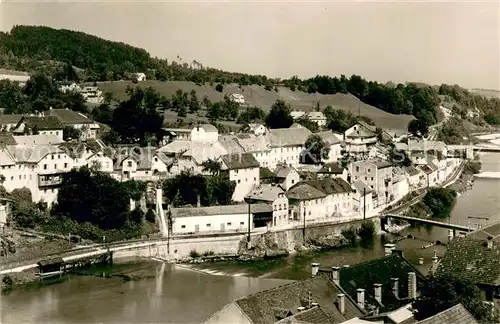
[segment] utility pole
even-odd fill
[[[306,218],[305,220],[306,214],[304,210],[303,217],[303,243],[305,247],[306,244]]]
[[[365,222],[366,216],[366,187],[364,187],[363,192],[363,196],[364,194],[363,199],[363,222]]]
[[[249,200],[247,200],[248,206],[248,222],[247,229],[248,227],[247,242],[247,248],[251,247],[250,246],[251,232],[251,201]]]

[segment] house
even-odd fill
[[[81,140],[94,139],[97,137],[97,132],[100,128],[98,124],[84,115],[78,112],[70,110],[66,108],[67,109],[49,109],[45,114],[45,116],[50,116],[57,117],[61,122],[65,126],[69,126],[77,129],[81,131]]]
[[[327,317],[329,323],[339,324],[356,317],[361,317],[365,314],[350,297],[346,296],[343,290],[336,285],[327,276],[316,276],[313,278],[301,281],[297,281],[259,292],[239,299],[229,304],[203,322],[204,324],[227,323],[267,324],[278,323],[289,323],[278,321],[294,318],[301,323],[322,323]]]
[[[326,125],[327,121],[327,119],[323,112],[319,111],[313,111],[306,114],[306,118],[315,123],[319,126],[322,127]]]
[[[267,134],[271,149],[269,168],[274,169],[278,163],[285,163],[291,166],[296,166],[302,162],[303,154],[305,147],[305,143],[308,137],[312,134],[310,130],[298,124],[294,124],[289,128],[271,129]]]
[[[290,188],[285,194],[289,200],[290,216],[294,221],[309,222],[320,222],[343,221],[351,219],[352,215],[352,189],[348,183],[339,178],[326,178],[319,180],[312,180],[300,182]]]
[[[414,324],[418,322],[414,317],[413,308],[411,302],[395,310],[382,313],[380,313],[377,315],[369,315],[365,317],[366,323],[381,322],[379,323],[402,324]]]
[[[273,182],[280,185],[285,191],[292,187],[294,185],[300,182],[300,177],[299,173],[295,169],[284,164],[279,164],[274,171],[274,177]]]
[[[250,192],[245,198],[246,203],[266,203],[272,205],[273,210],[273,214],[272,221],[269,225],[274,227],[277,226],[285,225],[289,223],[288,210],[288,200],[283,189],[279,185],[273,184],[261,184],[261,185],[254,187]]]
[[[432,163],[433,164],[421,165],[417,167],[424,173],[424,183],[426,187],[432,187],[437,185],[438,183],[438,168]]]
[[[318,270],[320,274],[328,276],[344,290],[348,296],[357,301],[359,306],[369,314],[373,315],[395,310],[409,304],[416,298],[418,293],[425,283],[425,278],[409,261],[405,259],[400,250],[393,250],[391,254],[380,258],[367,261],[353,265],[340,267],[332,267]]]
[[[388,203],[389,193],[389,186],[391,183],[393,175],[393,164],[387,161],[376,159],[371,160],[357,161],[351,163],[348,169],[348,173],[351,181],[361,180],[374,190],[374,195],[383,199],[378,201],[384,203]]]
[[[269,132],[263,135],[265,136],[252,136],[248,134],[242,134],[237,137],[237,141],[238,145],[242,148],[245,153],[251,153],[257,160],[262,167],[270,168],[273,171],[277,164],[271,162],[271,153],[272,149],[269,140]]]
[[[403,167],[403,169],[405,173],[409,183],[410,189],[414,189],[421,188],[423,184],[423,182],[421,181],[425,180],[425,178],[420,170],[413,166],[405,166],[407,167]]]
[[[259,186],[260,183],[259,164],[252,154],[248,153],[241,154],[237,154],[225,155],[221,157],[222,165],[221,169],[227,171],[230,181],[234,181],[236,185],[232,198],[233,201],[238,202],[242,202],[246,196],[254,186]]]
[[[347,169],[342,167],[339,163],[325,163],[322,167],[317,173],[319,177],[326,177],[341,178],[346,181],[348,180],[348,173]]]
[[[396,150],[401,151],[406,151],[409,157],[414,164],[426,164],[427,156],[432,155],[438,157],[446,157],[448,153],[447,147],[445,143],[440,141],[417,140],[413,139],[408,139],[408,144],[402,143],[395,143]]]
[[[500,301],[500,267],[497,265],[500,264],[500,229],[500,223],[497,222],[477,230],[471,233],[467,233],[467,237],[455,237],[449,243],[445,254],[439,262],[436,273],[436,276],[451,274],[460,279],[465,279],[474,283],[482,290],[484,301],[493,302],[498,308]]]
[[[10,213],[11,215],[11,202],[13,202],[9,199],[4,198],[0,198],[0,230],[3,230],[7,223],[7,218],[8,220]]]
[[[22,86],[23,86],[30,80],[30,76],[28,73],[20,71],[10,70],[0,68],[0,80],[8,80],[12,82],[17,82]]]
[[[201,141],[213,143],[217,141],[218,139],[218,132],[217,128],[213,125],[209,124],[202,124],[194,127],[191,131],[191,141]]]
[[[410,190],[409,182],[403,169],[399,167],[393,167],[393,173],[392,182],[389,188],[389,201],[399,200],[408,194]]]
[[[175,139],[178,140],[190,140],[191,138],[191,133],[193,128],[189,126],[185,126],[187,127],[175,128],[162,128],[162,129],[168,137],[168,139],[164,139],[165,144],[167,144],[173,140]]]
[[[369,125],[362,121],[360,121],[348,129],[344,132],[345,152],[346,153],[355,157],[360,158],[368,158],[369,148],[377,143],[377,138],[376,127]]]
[[[17,126],[19,122],[23,117],[23,115],[19,114],[0,114],[0,131],[3,132],[9,132]]]
[[[359,213],[360,218],[363,217],[370,217],[373,211],[374,207],[372,196],[373,190],[362,181],[357,179],[352,185],[354,190],[353,193],[353,200],[352,204],[354,213]]]
[[[270,170],[266,167],[260,167],[259,170],[260,182],[266,184],[270,184],[275,183],[274,178],[275,178],[275,174]]]
[[[140,147],[142,148],[125,149],[118,153],[114,161],[116,166],[115,171],[117,171],[122,180],[153,180],[153,175],[152,164],[153,158],[156,152],[156,148],[152,147]]]
[[[305,116],[306,116],[306,112],[300,111],[294,110],[296,111],[291,111],[290,114],[294,120],[299,119]]]
[[[439,313],[424,320],[417,322],[420,324],[446,324],[450,323],[461,324],[480,324],[469,311],[461,304],[458,304]]]
[[[323,160],[324,163],[329,163],[336,162],[342,158],[342,153],[341,142],[338,138],[333,132],[329,131],[325,131],[323,132],[319,132],[314,135],[318,135],[329,149],[328,158]]]
[[[139,72],[140,73],[135,73],[135,79],[139,82],[146,81],[146,75],[145,73]]]
[[[74,82],[61,82],[59,88],[60,91],[64,93],[71,92],[78,92],[78,93],[82,90],[80,86]]]
[[[53,116],[36,117],[34,116],[26,116],[21,118],[16,126],[12,130],[13,133],[23,135],[23,134],[34,135],[40,134],[41,135],[54,135],[58,137],[63,142],[63,130],[64,126],[58,118]]]
[[[102,92],[98,87],[94,86],[85,86],[81,88],[80,93],[85,100],[90,103],[97,104],[98,104],[102,103],[103,99]]]
[[[252,124],[248,124],[248,131],[256,136],[260,136],[265,134],[267,130],[265,126],[261,124],[251,123]]]
[[[250,230],[261,227],[266,227],[272,220],[272,206],[264,202],[259,204],[249,204],[229,205],[205,207],[196,207],[172,208],[171,213],[173,221],[172,230],[172,234],[183,234],[204,233],[233,231],[246,233],[248,231],[249,217],[250,219]]]
[[[229,100],[230,100],[236,103],[240,104],[244,104],[245,102],[244,96],[241,94],[236,93],[232,93],[231,95],[230,93]]]

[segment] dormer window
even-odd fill
[[[132,167],[132,161],[128,161],[127,163],[128,167]]]

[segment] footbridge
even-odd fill
[[[484,145],[448,145],[447,147],[448,151],[462,151],[473,150],[474,152],[478,151],[483,152],[489,152],[500,153],[500,146],[494,145],[482,144]]]
[[[452,231],[455,237],[457,231],[466,233],[471,232],[483,226],[477,223],[476,226],[472,226],[470,221],[466,224],[458,224],[442,222],[434,220],[421,218],[412,217],[394,214],[386,214],[380,216],[382,229],[384,229],[385,225],[389,223],[391,219],[398,220],[402,220],[406,221],[410,223],[419,224],[426,224],[444,228],[448,229]]]

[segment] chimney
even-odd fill
[[[358,306],[362,309],[366,308],[365,307],[365,289],[359,288],[357,290],[357,300]]]
[[[395,249],[395,244],[389,243],[384,245],[385,251],[385,256],[391,255],[392,254],[392,250]]]
[[[341,293],[337,295],[338,301],[338,307],[339,311],[341,314],[345,314],[345,295]]]
[[[409,272],[408,275],[408,297],[411,299],[416,299],[417,295],[417,284],[416,273],[414,272]]]
[[[395,296],[395,298],[399,299],[399,278],[391,278],[391,283],[393,295]]]
[[[349,268],[349,265],[344,265],[343,267],[344,269]]]
[[[378,283],[375,283],[374,286],[374,296],[376,300],[377,300],[379,304],[382,304],[382,284]]]
[[[301,312],[305,310],[305,307],[298,307],[297,310],[299,312]]]
[[[433,265],[436,265],[438,261],[438,258],[436,250],[434,250],[434,254],[432,259],[433,261]]]
[[[488,236],[487,241],[487,247],[488,249],[492,249],[493,247],[493,238],[492,236]]]
[[[313,263],[311,264],[312,268],[311,266],[312,277],[315,277],[317,275],[319,268],[319,263]]]
[[[332,280],[335,284],[339,286],[340,284],[340,267],[334,266],[332,268]]]

